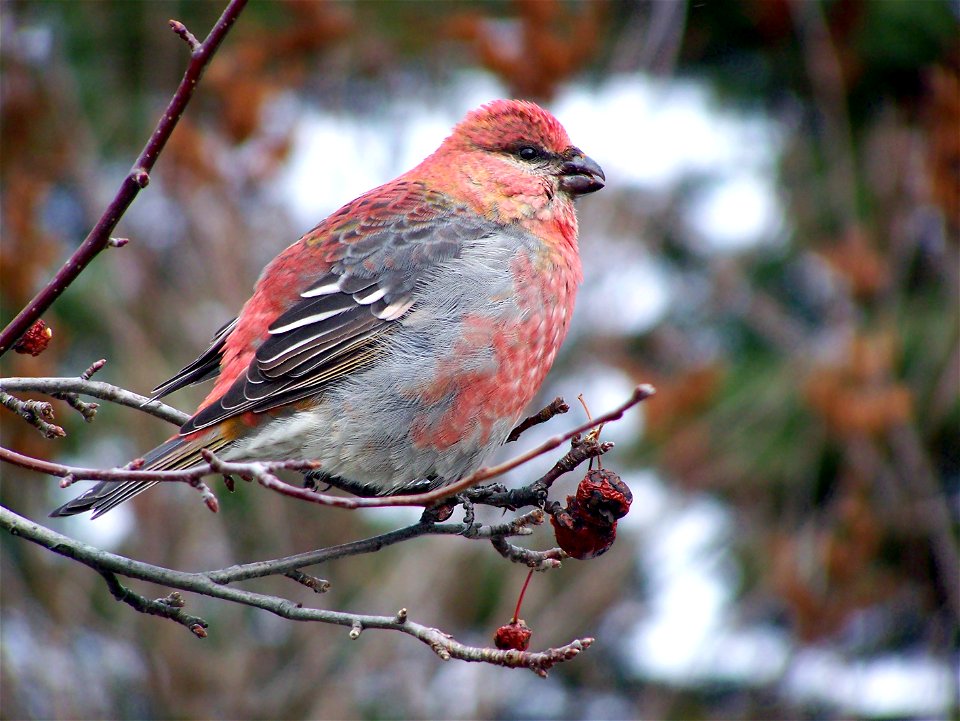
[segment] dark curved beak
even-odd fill
[[[605,176],[600,166],[592,159],[580,153],[576,153],[564,160],[560,168],[560,187],[575,196],[591,193],[599,190],[604,187]]]

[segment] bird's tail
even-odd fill
[[[128,481],[126,482],[100,482],[84,493],[52,511],[49,515],[53,517],[70,516],[92,510],[94,519],[155,485],[160,481]],[[188,468],[203,462],[200,450],[207,449],[218,451],[228,445],[228,440],[217,438],[203,438],[191,440],[177,435],[145,454],[141,470],[176,470]]]

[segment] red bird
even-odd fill
[[[178,434],[146,455],[143,469],[181,469],[200,464],[202,448],[229,460],[299,458],[319,460],[324,478],[360,495],[422,491],[459,480],[478,468],[490,451],[502,444],[543,381],[566,334],[581,276],[574,198],[604,187],[602,168],[572,145],[563,126],[549,113],[531,102],[498,100],[469,113],[434,153],[409,172],[345,205],[281,253],[265,269],[238,317],[219,330],[209,349],[155,391],[158,398],[188,385],[219,376],[211,392]],[[140,481],[98,485],[50,514],[62,516],[93,510],[96,517],[155,484]]]

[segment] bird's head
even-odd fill
[[[496,100],[472,111],[457,125],[441,147],[443,155],[452,154],[466,168],[485,174],[484,181],[492,179],[499,181],[501,191],[509,195],[528,195],[535,188],[546,192],[547,196],[564,195],[570,198],[597,191],[603,187],[605,178],[601,167],[570,142],[567,132],[553,115],[532,102],[516,100]]]

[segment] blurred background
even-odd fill
[[[2,375],[77,375],[98,357],[109,361],[97,378],[144,393],[198,355],[219,325],[237,312],[264,263],[338,206],[412,166],[432,150],[467,110],[499,96],[531,98],[550,108],[608,175],[607,189],[580,202],[584,283],[570,337],[540,399],[584,395],[594,414],[612,408],[640,381],[655,384],[659,394],[603,433],[618,446],[604,461],[632,486],[635,501],[609,554],[534,577],[523,608],[537,649],[593,634],[596,645],[543,680],[530,673],[440,660],[422,644],[402,634],[371,631],[351,642],[343,628],[301,624],[189,594],[187,609],[212,623],[208,640],[114,601],[95,572],[18,539],[2,540],[1,715],[5,718],[413,718],[608,719],[957,718],[960,482],[960,4],[952,0],[463,1],[453,2],[256,2],[247,9],[215,58],[151,179],[115,232],[132,243],[101,255],[45,317],[56,335],[43,356],[4,356]],[[73,2],[0,3],[1,319],[10,320],[90,230],[144,143],[186,66],[187,49],[165,24],[173,16],[202,38],[223,7],[221,2]],[[77,490],[3,466],[2,504],[62,532],[141,560],[186,570],[204,570],[300,552],[385,531],[416,520],[414,511],[349,512],[308,506],[244,484],[211,516],[190,488],[164,487],[97,521],[45,517]],[[468,644],[488,645],[497,626],[508,621],[526,572],[481,542],[439,537],[308,570],[334,584],[322,598],[282,577],[244,586],[329,608],[385,615],[407,606],[414,620],[441,627]],[[3,445],[40,457],[104,468],[121,464],[168,436],[172,428],[142,413],[104,404],[93,425],[59,403],[68,438],[50,442],[6,411],[0,417]],[[583,419],[578,409],[523,438],[522,447]],[[553,463],[546,457],[510,477],[513,484],[531,480]],[[190,411],[204,388],[174,395],[172,404]],[[549,527],[524,542],[539,549],[555,545]],[[135,590],[155,598],[170,590],[131,581]],[[555,486],[554,498],[573,491],[576,474]]]

